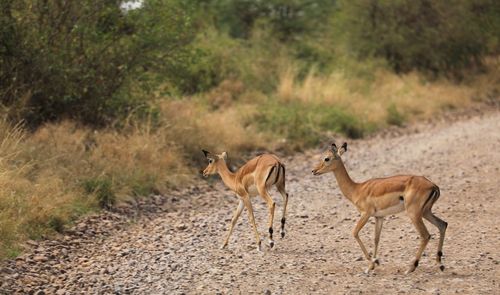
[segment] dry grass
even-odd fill
[[[217,150],[237,151],[232,156],[239,156],[245,151],[264,147],[263,137],[244,127],[245,116],[240,115],[252,110],[236,108],[211,113],[195,101],[160,102],[161,114],[155,128],[151,122],[146,122],[131,124],[120,132],[116,130],[92,130],[68,121],[44,126],[30,134],[20,126],[12,126],[4,121],[0,121],[0,237],[0,257],[9,257],[17,255],[21,249],[22,240],[39,238],[61,230],[64,226],[87,212],[98,209],[99,204],[106,205],[133,197],[146,196],[153,191],[162,191],[191,181],[201,166],[202,156],[201,147]],[[108,183],[103,193],[100,186]]]
[[[326,76],[318,75],[312,70],[303,81],[298,81],[297,72],[292,66],[281,74],[280,84],[277,89],[277,96],[282,102],[299,101],[305,104],[317,103],[322,104],[326,107],[335,107],[349,112],[367,122],[383,126],[390,115],[390,110],[396,108],[406,120],[410,121],[428,118],[440,111],[449,108],[464,108],[470,106],[474,99],[482,97],[487,93],[492,91],[492,86],[500,84],[493,78],[498,76],[498,67],[491,66],[488,74],[477,76],[472,82],[459,84],[443,79],[431,82],[418,73],[411,73],[403,75],[398,75],[383,69],[376,71],[372,79],[354,78],[338,71]]]

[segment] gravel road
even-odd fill
[[[391,294],[400,293],[421,294],[500,294],[500,113],[496,112],[453,122],[416,125],[398,135],[382,134],[369,139],[350,141],[349,150],[344,156],[347,168],[354,180],[361,181],[369,178],[405,173],[424,175],[440,186],[441,196],[432,210],[449,224],[443,250],[446,269],[442,273],[435,262],[435,254],[439,235],[437,229],[426,222],[432,237],[416,271],[409,275],[403,275],[419,245],[419,236],[404,213],[385,219],[379,249],[381,264],[372,274],[362,273],[367,265],[351,232],[360,214],[340,193],[333,175],[312,176],[310,171],[318,160],[319,149],[283,159],[287,167],[287,189],[290,194],[287,236],[283,239],[277,238],[274,249],[265,248],[260,253],[255,250],[254,237],[245,212],[241,216],[227,250],[219,250],[238,200],[217,180],[210,185],[200,179],[200,185],[185,192],[171,193],[166,204],[158,203],[165,211],[136,219],[126,219],[118,214],[111,213],[91,218],[57,240],[34,243],[31,251],[17,259],[3,263],[0,275],[0,293],[63,294],[299,294]],[[267,209],[261,199],[253,199],[254,210],[261,235],[266,236]],[[373,246],[374,220],[359,235],[371,251]],[[276,232],[279,228],[281,197],[274,190],[272,194],[277,203]]]

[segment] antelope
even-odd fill
[[[313,171],[313,175],[319,175],[329,172],[333,172],[342,193],[347,199],[355,205],[361,216],[352,233],[369,263],[366,273],[375,269],[375,264],[379,265],[377,253],[384,217],[405,211],[420,235],[421,241],[415,257],[406,273],[408,274],[414,271],[418,265],[422,254],[431,237],[422,219],[423,217],[439,229],[440,235],[436,260],[441,271],[445,270],[442,261],[443,254],[442,250],[447,223],[432,213],[432,207],[440,195],[439,187],[423,176],[407,175],[400,175],[383,178],[375,178],[359,183],[353,181],[346,170],[341,157],[347,150],[347,143],[344,143],[339,149],[334,142],[329,149],[322,155],[321,161]],[[360,231],[368,221],[370,217],[375,217],[375,232],[373,258],[370,256],[359,236]]]
[[[264,154],[256,157],[247,162],[235,172],[231,172],[226,163],[228,157],[226,151],[219,155],[202,150],[208,161],[208,165],[203,172],[203,176],[207,177],[213,174],[219,174],[227,187],[235,193],[239,199],[239,203],[233,215],[230,225],[228,233],[221,248],[222,250],[227,246],[234,227],[244,207],[246,207],[250,221],[253,227],[257,244],[257,250],[261,252],[261,242],[255,221],[251,202],[251,198],[258,195],[266,202],[269,210],[268,231],[269,229],[269,245],[272,249],[274,245],[273,234],[273,227],[275,204],[268,191],[274,184],[283,198],[283,204],[280,235],[283,239],[285,235],[285,230],[286,212],[288,200],[288,195],[285,189],[285,167],[276,155],[268,154]]]

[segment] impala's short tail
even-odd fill
[[[429,195],[422,208],[425,210],[423,211],[429,210],[438,199],[439,199],[440,195],[440,191],[439,187],[435,186],[431,191]]]

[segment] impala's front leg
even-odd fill
[[[364,213],[361,217],[356,226],[353,232],[354,237],[357,241],[360,247],[364,254],[366,259],[370,261],[370,256],[365,247],[363,243],[359,237],[359,233],[361,229],[365,226],[368,220],[369,220],[370,214]],[[364,272],[368,273],[370,269],[370,266]]]
[[[249,218],[254,230],[256,240],[257,244],[257,250],[260,251],[261,251],[261,242],[257,227],[255,221],[253,210],[250,199],[247,195],[246,197],[243,198],[243,199],[245,206],[247,209]]]
[[[375,265],[379,265],[379,261],[377,257],[378,247],[378,245],[380,240],[380,236],[384,219],[383,217],[376,217],[375,229],[374,248],[373,256],[371,260],[371,264],[369,268],[371,270],[375,269]]]
[[[233,229],[237,221],[241,214],[244,207],[244,203],[243,200],[240,199],[238,206],[234,213],[230,226],[229,231],[225,240],[222,246],[221,245],[221,249],[223,249],[227,246],[231,235],[232,235]]]

